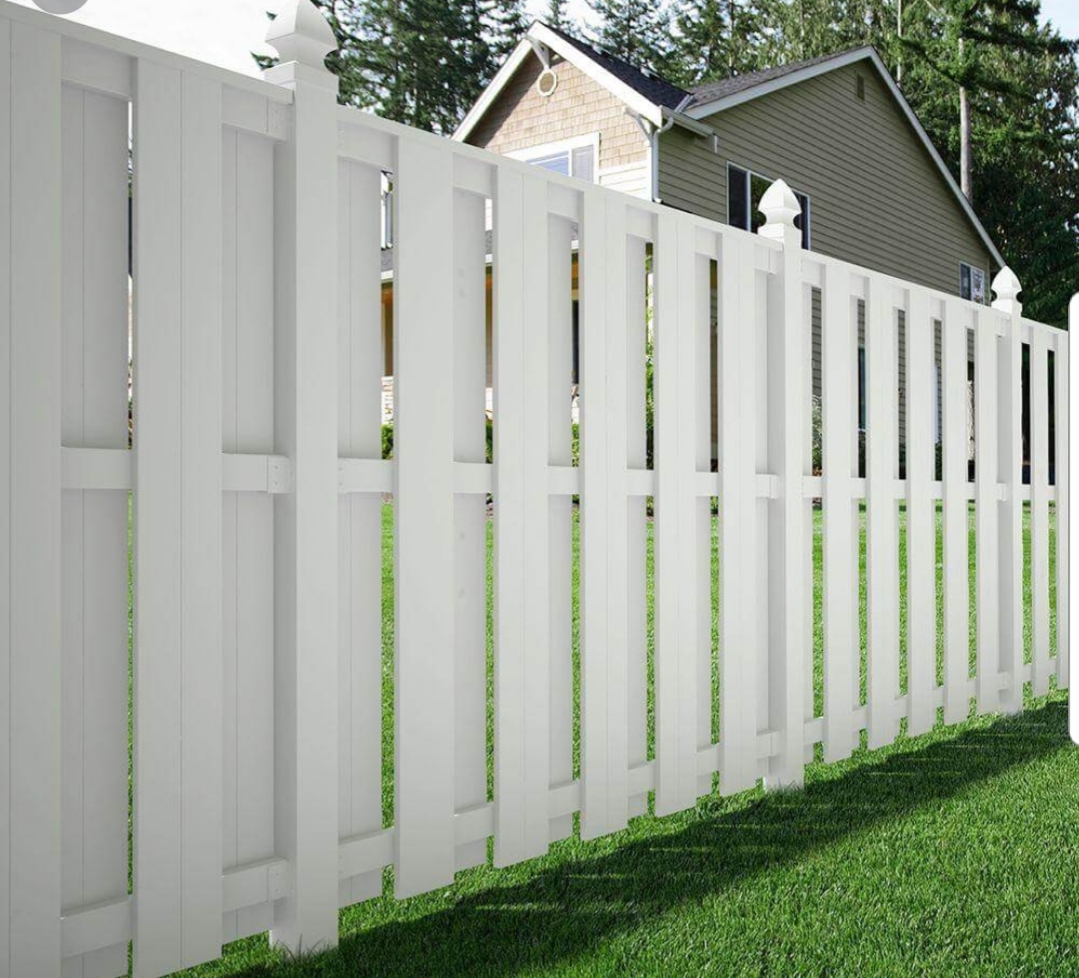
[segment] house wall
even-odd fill
[[[793,188],[810,196],[812,250],[953,294],[959,293],[961,261],[985,269],[991,278],[995,268],[987,249],[885,84],[867,62],[831,72],[702,119],[719,135],[719,153],[711,142],[676,127],[660,137],[659,194],[664,204],[727,222],[727,167],[729,162],[768,177],[785,179]],[[814,301],[812,331],[812,385],[814,396],[821,397],[821,330],[819,301]],[[900,443],[905,442],[905,330],[899,329],[899,409]],[[857,99],[857,77],[865,79],[865,101]]]
[[[537,91],[535,83],[542,69],[540,60],[531,54],[523,63],[466,141],[500,154],[504,154],[594,133],[599,133],[598,182],[635,196],[649,197],[650,193],[650,167],[648,142],[637,125],[626,113],[625,104],[573,65],[556,57],[551,62],[559,80],[555,92],[546,98]]]
[[[959,291],[959,263],[966,262],[985,269],[991,277],[994,270],[988,251],[895,100],[874,69],[866,62],[841,68],[702,119],[719,135],[719,153],[713,151],[712,143],[676,127],[660,138],[659,194],[665,204],[727,222],[727,161],[773,178],[782,178],[812,199],[812,250],[955,294]],[[865,101],[856,98],[857,76],[865,81]]]

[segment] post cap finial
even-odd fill
[[[339,46],[330,25],[310,0],[283,0],[279,13],[271,23],[266,38],[267,43],[277,51],[283,63],[295,62],[307,66],[325,70],[325,58]]]
[[[760,212],[765,216],[767,225],[795,226],[795,219],[801,215],[801,207],[793,192],[784,180],[778,178],[763,194],[759,207]]]
[[[1010,267],[1005,266],[997,275],[992,282],[992,289],[996,296],[998,302],[1009,302],[1017,300],[1022,288],[1020,281]]]

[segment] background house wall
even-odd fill
[[[700,120],[717,131],[720,151],[716,154],[711,143],[676,127],[660,137],[659,195],[669,205],[727,223],[727,165],[729,161],[773,179],[781,177],[812,200],[812,249],[957,295],[961,261],[984,269],[990,278],[996,270],[987,249],[887,87],[867,62],[834,70]],[[858,98],[858,77],[864,81],[864,101]]]
[[[561,141],[591,133],[599,133],[598,182],[635,196],[646,197],[650,195],[649,145],[637,124],[628,114],[626,104],[572,64],[553,56],[552,67],[558,75],[558,84],[551,96],[540,95],[535,84],[542,70],[542,63],[534,55],[527,58],[467,139],[468,143],[502,154]]]

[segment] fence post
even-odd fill
[[[810,561],[805,530],[809,504],[804,496],[806,416],[810,406],[806,387],[808,342],[803,296],[801,233],[794,222],[802,213],[797,199],[785,181],[777,180],[764,194],[759,207],[766,220],[759,234],[782,245],[778,271],[770,278],[768,301],[768,472],[778,478],[778,496],[772,502],[769,523],[769,606],[771,625],[768,641],[769,669],[769,731],[776,737],[765,780],[767,788],[801,787],[804,777],[805,676],[810,648],[806,599]]]
[[[277,905],[271,940],[294,951],[336,946],[338,933],[338,593],[337,328],[338,166],[337,79],[325,68],[325,57],[336,48],[333,32],[310,0],[286,0],[266,39],[280,54],[282,63],[265,72],[266,79],[294,92],[291,136],[275,150],[275,368],[275,450],[293,460],[293,493],[278,497],[275,518],[275,850],[291,864],[291,892]]]
[[[1010,684],[1000,691],[999,705],[1006,712],[1018,712],[1023,704],[1023,665],[1024,655],[1022,590],[1023,586],[1022,497],[1021,361],[1022,357],[1021,327],[1023,306],[1018,297],[1022,287],[1012,269],[1006,267],[993,279],[992,288],[997,297],[992,306],[1009,317],[1000,351],[998,391],[1000,482],[1005,486],[1000,516],[999,582],[999,673],[1009,678]]]

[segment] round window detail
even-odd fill
[[[538,91],[542,96],[547,97],[553,94],[557,87],[558,81],[558,76],[554,70],[547,68],[542,71],[537,80],[536,85]]]

